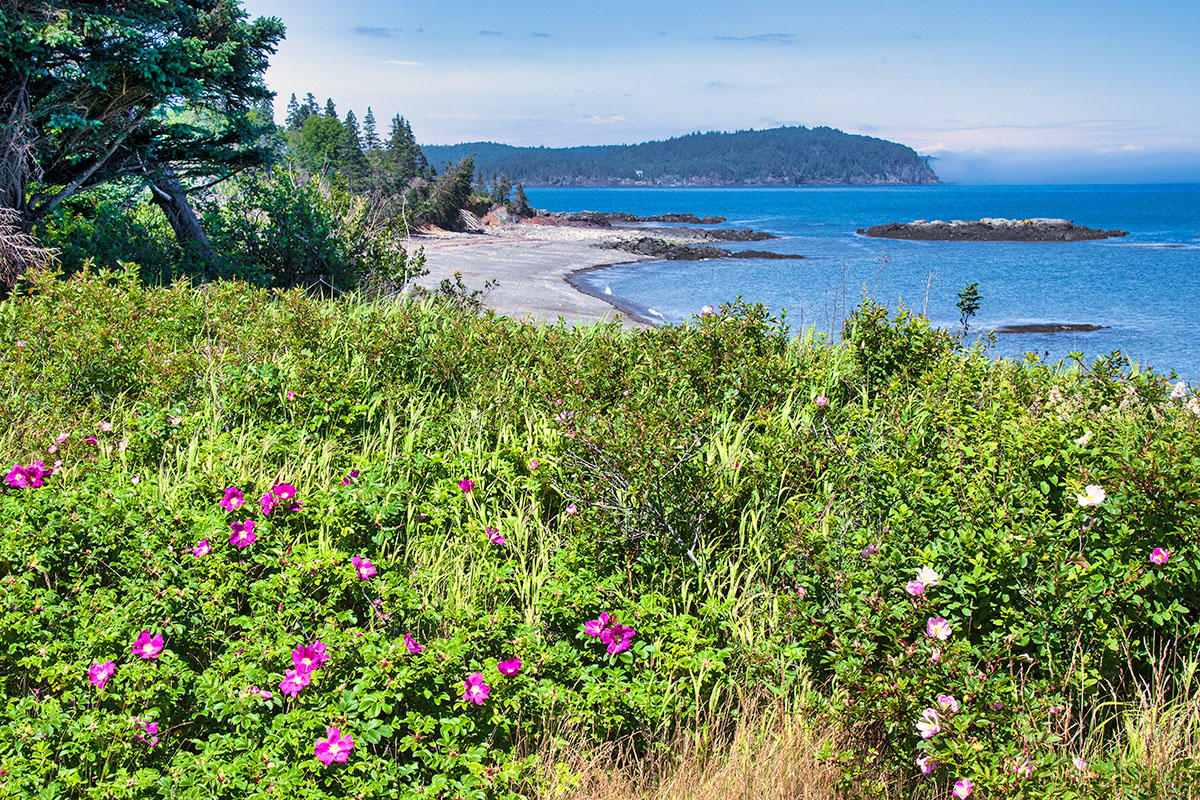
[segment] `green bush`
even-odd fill
[[[4,688],[0,776],[12,797],[511,797],[544,791],[535,765],[545,744],[569,730],[595,744],[620,742],[628,759],[659,751],[680,730],[707,737],[763,697],[817,717],[838,731],[846,786],[859,795],[935,794],[970,779],[981,797],[1178,796],[1199,777],[1187,751],[1162,770],[1123,749],[1117,706],[1136,699],[1172,645],[1185,655],[1197,640],[1200,421],[1195,402],[1110,357],[1089,367],[993,362],[912,318],[862,309],[845,346],[789,336],[761,307],[736,305],[686,324],[642,331],[528,325],[434,299],[420,304],[333,300],[230,282],[145,289],[135,270],[41,277],[0,307],[5,463],[58,469],[39,486],[4,485],[0,495],[0,675]],[[321,640],[331,659],[293,699],[280,691],[295,648]],[[628,650],[612,654],[583,627],[604,612],[637,631]],[[313,751],[330,726],[354,737],[346,763],[321,764]],[[300,509],[262,515],[257,498],[283,482],[296,486]],[[141,660],[129,651],[143,629],[165,638],[161,657]],[[464,680],[479,671],[492,691],[481,706],[463,700]],[[100,691],[88,678],[89,667],[112,660],[117,670]],[[938,711],[939,732],[922,740],[915,725],[927,709]],[[254,543],[235,547],[231,524],[254,520]],[[240,487],[248,504],[231,512],[219,505],[228,486]],[[928,620],[943,617],[953,632],[943,641],[926,635]],[[1168,702],[1189,702],[1183,675],[1165,691]],[[367,558],[379,573],[361,581],[353,557]],[[1091,484],[1105,489],[1103,502],[1081,506]],[[499,661],[521,659],[517,676],[500,675]],[[923,777],[917,757],[939,764]]]

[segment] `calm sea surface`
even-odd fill
[[[721,260],[695,262],[653,262],[608,268],[587,275],[593,286],[668,321],[681,321],[702,307],[742,298],[786,313],[789,324],[835,334],[848,308],[853,309],[864,292],[895,310],[900,305],[925,314],[938,325],[957,326],[956,298],[965,281],[978,282],[983,306],[972,324],[973,333],[1019,323],[1086,323],[1109,326],[1099,332],[1001,335],[992,355],[1020,357],[1025,351],[1038,351],[1055,359],[1077,350],[1090,358],[1119,349],[1144,366],[1166,373],[1173,369],[1194,383],[1200,374],[1200,184],[1178,185],[737,189],[530,189],[531,204],[554,211],[624,211],[647,215],[677,211],[728,217],[723,227],[752,228],[780,235],[780,240],[722,246],[803,254],[805,261]],[[921,219],[971,220],[983,217],[1062,217],[1090,227],[1129,230],[1128,238],[1074,243],[915,242],[869,239],[855,234],[856,229],[887,222]]]

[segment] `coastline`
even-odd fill
[[[464,283],[471,289],[481,289],[488,280],[497,280],[497,287],[485,296],[483,306],[505,316],[553,324],[560,320],[571,325],[616,321],[625,327],[644,328],[664,323],[648,309],[593,288],[583,279],[587,274],[612,266],[661,261],[661,258],[601,247],[608,244],[653,233],[691,243],[705,241],[691,236],[672,237],[670,226],[648,228],[629,226],[605,228],[571,224],[552,225],[523,223],[508,223],[469,233],[441,231],[414,235],[403,242],[409,254],[423,248],[429,273],[413,283],[434,291],[440,282],[460,272]]]

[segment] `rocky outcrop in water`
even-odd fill
[[[623,240],[599,246],[664,260],[695,260],[741,258],[774,259],[803,259],[804,256],[756,250],[731,251],[727,249],[704,245],[695,245],[670,241],[652,237],[642,237],[632,240]]]
[[[1087,324],[1064,323],[1033,323],[1029,324],[1020,324],[1008,325],[995,329],[996,334],[1054,333],[1067,332],[1091,332],[1106,329],[1110,326]]]
[[[877,238],[930,241],[1011,241],[1034,242],[1065,242],[1093,240],[1127,236],[1127,231],[1093,229],[1076,225],[1071,220],[1040,218],[1020,220],[1000,218],[986,218],[976,221],[930,221],[920,220],[909,223],[890,223],[857,230],[859,234]]]

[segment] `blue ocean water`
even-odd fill
[[[973,334],[1016,323],[1087,323],[1109,327],[1091,333],[1013,334],[999,336],[991,354],[1019,358],[1029,350],[1057,359],[1078,350],[1090,359],[1119,349],[1142,366],[1200,381],[1200,184],[1112,186],[962,186],[762,189],[535,189],[528,191],[532,205],[556,211],[625,211],[643,215],[676,212],[726,216],[724,227],[751,228],[779,235],[779,240],[723,245],[803,254],[806,260],[721,260],[694,262],[649,262],[588,272],[585,279],[594,287],[671,321],[681,321],[707,304],[719,305],[739,297],[785,312],[793,328],[815,327],[818,332],[834,334],[865,291],[894,310],[900,305],[925,314],[936,324],[952,328],[958,325],[957,294],[966,282],[978,282],[983,306],[971,324]],[[1075,243],[919,242],[868,239],[854,232],[879,223],[920,219],[970,220],[984,217],[1064,217],[1087,227],[1129,230],[1127,238]]]

